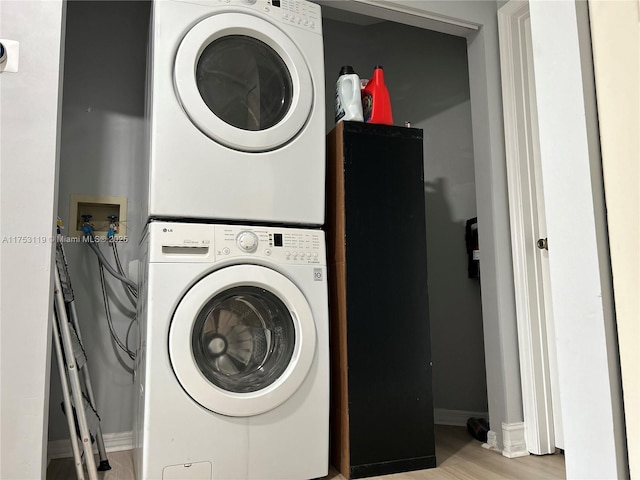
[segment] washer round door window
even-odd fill
[[[291,360],[295,343],[295,327],[289,311],[279,298],[267,290],[252,286],[241,286],[221,292],[210,300],[201,310],[192,330],[192,349],[196,363],[207,379],[217,386],[231,392],[243,393],[257,391],[270,385],[282,375]]]
[[[177,94],[186,113],[194,124],[205,134],[217,142],[237,150],[255,152],[273,150],[285,144],[297,135],[304,126],[312,110],[313,88],[311,77],[303,56],[291,39],[272,23],[252,15],[236,13],[225,13],[208,17],[197,24],[185,35],[176,54],[174,76]]]
[[[299,388],[309,371],[315,352],[316,335],[311,310],[302,292],[286,277],[265,267],[250,265],[239,265],[225,268],[210,274],[194,285],[181,301],[173,317],[169,333],[169,350],[172,366],[180,384],[193,399],[209,410],[229,416],[251,416],[268,411],[283,403]]]

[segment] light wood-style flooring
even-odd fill
[[[465,427],[458,427],[437,425],[435,429],[436,435],[436,446],[437,468],[369,478],[372,480],[559,480],[565,478],[564,456],[560,454],[541,456],[531,456],[509,459],[496,452],[484,448],[468,434]],[[131,451],[109,453],[108,456],[112,470],[98,474],[101,480],[134,480],[133,469],[133,461]],[[47,474],[47,480],[70,480],[75,478],[73,459],[60,459],[51,461]],[[343,476],[331,468],[329,474],[324,480],[345,480]]]

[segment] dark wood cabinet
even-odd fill
[[[332,464],[347,478],[357,478],[436,467],[433,419],[432,374],[428,300],[422,130],[342,121],[328,136],[327,234],[329,263],[332,361],[332,421],[331,452]]]

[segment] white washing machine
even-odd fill
[[[321,12],[319,6],[304,0],[158,0],[153,3],[147,85],[148,153],[148,218],[183,218],[267,222],[321,226],[324,221],[325,159],[325,126],[324,63]]]
[[[144,257],[139,303],[140,346],[136,360],[136,423],[134,434],[137,479],[224,480],[244,479],[299,480],[322,477],[328,475],[329,403],[328,300],[325,240],[322,230],[225,225],[151,222],[141,244]]]

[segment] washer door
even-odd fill
[[[175,85],[180,102],[192,122],[204,133],[214,140],[233,149],[250,152],[266,151],[276,149],[296,136],[304,126],[312,110],[313,87],[308,67],[303,56],[292,40],[273,24],[252,15],[236,13],[223,13],[206,18],[194,26],[184,37],[177,52],[174,69]]]
[[[175,311],[169,330],[169,354],[172,366],[179,382],[187,393],[202,406],[214,412],[230,416],[252,416],[271,410],[289,399],[306,378],[315,354],[316,334],[310,306],[301,291],[286,277],[265,267],[253,265],[238,265],[215,271],[196,283],[185,295]]]

